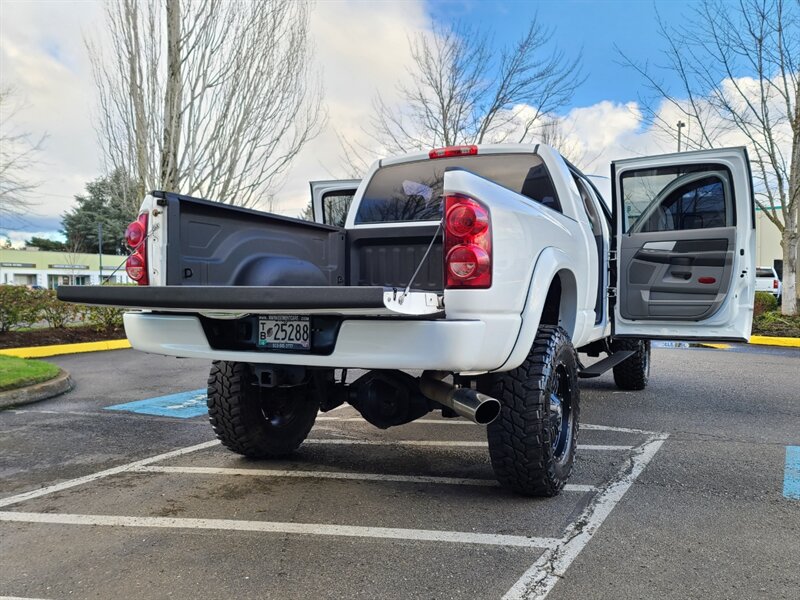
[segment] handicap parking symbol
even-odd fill
[[[184,392],[105,407],[106,410],[124,411],[142,414],[182,418],[191,418],[207,414],[207,399],[206,388],[202,389]]]

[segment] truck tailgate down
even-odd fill
[[[58,298],[63,301],[85,304],[115,306],[127,308],[175,312],[207,312],[239,314],[243,312],[298,312],[302,313],[321,312],[366,315],[386,314],[416,316],[435,316],[443,313],[436,293],[412,292],[400,302],[401,292],[376,286],[359,286],[337,287],[327,286],[181,286],[58,286],[57,291]]]

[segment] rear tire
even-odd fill
[[[529,357],[514,370],[494,376],[488,393],[502,402],[500,415],[487,428],[490,455],[495,475],[502,486],[524,495],[551,497],[559,493],[572,473],[577,445],[579,414],[578,360],[566,330],[555,326],[540,326]]]
[[[221,361],[214,361],[212,365],[208,382],[208,405],[210,422],[218,438],[224,446],[235,452],[251,458],[264,458],[285,456],[300,446],[312,427],[319,409],[319,402],[310,391],[310,385],[288,387],[264,388],[257,385],[251,370],[246,363]]]
[[[644,390],[649,380],[651,349],[651,344],[649,340],[645,340],[626,338],[614,339],[611,346],[612,352],[629,350],[637,352],[635,354],[613,368],[614,381],[619,389],[626,390]]]

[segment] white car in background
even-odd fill
[[[779,299],[781,297],[782,285],[776,271],[773,267],[768,267],[758,266],[756,270],[756,291],[761,291],[768,292],[774,295]]]

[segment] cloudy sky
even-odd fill
[[[286,183],[277,195],[277,211],[296,216],[307,201],[308,180],[343,177],[342,151],[335,132],[357,138],[377,90],[390,101],[396,101],[395,88],[410,68],[409,34],[430,30],[431,23],[448,24],[462,21],[491,31],[498,46],[520,36],[533,14],[556,31],[553,40],[568,54],[582,51],[587,79],[563,114],[569,135],[580,144],[588,163],[582,166],[588,171],[605,175],[610,159],[665,150],[668,144],[643,128],[637,102],[642,90],[642,81],[619,64],[614,45],[640,60],[659,61],[660,44],[656,32],[656,11],[651,1],[524,2],[479,0],[428,1],[418,0],[389,1],[317,0],[311,22],[316,65],[324,80],[329,126],[298,156]],[[26,105],[13,122],[17,130],[47,136],[39,167],[30,176],[42,183],[35,194],[36,213],[28,216],[26,223],[0,223],[0,236],[19,242],[33,235],[57,236],[61,216],[86,183],[104,173],[93,124],[95,93],[84,40],[103,28],[103,4],[97,1],[1,0],[0,5],[0,78],[3,86],[12,86]],[[677,1],[655,2],[663,19],[678,23],[692,3]]]

